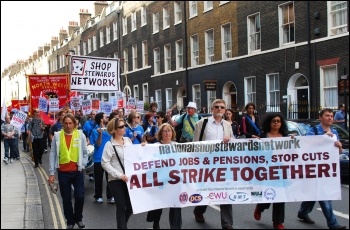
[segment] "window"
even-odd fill
[[[147,15],[146,6],[142,6],[141,11],[141,26],[143,26],[147,24]]]
[[[176,69],[182,69],[183,67],[183,45],[182,40],[178,40],[180,41],[176,41]]]
[[[83,43],[83,55],[86,55],[87,53],[87,48],[85,40]]]
[[[135,31],[136,29],[136,12],[132,12],[131,17],[131,27],[132,25],[131,31]]]
[[[154,51],[154,74],[159,74],[160,72],[160,52],[159,48],[155,48]]]
[[[77,46],[77,54],[80,55],[81,55],[81,48],[79,43]]]
[[[118,32],[117,34],[118,25],[116,20],[114,23],[113,21],[113,40],[116,40],[118,37]]]
[[[260,14],[258,13],[248,17],[248,36],[249,34],[248,40],[249,38],[248,45],[248,52],[250,53],[261,49],[261,41]]]
[[[224,60],[230,58],[231,58],[232,54],[232,50],[231,49],[232,45],[231,30],[231,25],[229,24],[227,24],[222,26],[222,59]]]
[[[148,83],[144,83],[143,86],[143,99],[144,103],[149,102],[149,96],[148,87]]]
[[[124,59],[124,73],[128,72],[128,49],[124,49],[123,53]]]
[[[189,1],[190,11],[189,9],[190,13],[189,17],[191,18],[197,16],[197,1]]]
[[[208,104],[207,102],[208,107],[207,110],[210,111],[211,111],[212,106],[211,108],[212,103],[216,98],[216,91],[207,91],[207,98]],[[196,105],[199,106],[201,105]]]
[[[109,44],[110,43],[111,33],[110,35],[111,30],[110,32],[111,28],[110,27],[106,27],[106,44]]]
[[[279,78],[279,74],[277,73],[272,73],[274,74],[269,74],[266,76],[266,80],[267,104],[267,111],[272,112],[279,112],[280,104],[280,91]]]
[[[93,35],[93,42],[92,40],[93,44],[93,51],[96,51],[97,49],[97,42],[96,35]]]
[[[89,38],[88,41],[88,53],[91,53],[91,38]]]
[[[199,109],[201,105],[201,98],[200,85],[193,85],[192,88],[193,95],[193,99],[196,104]]]
[[[157,12],[153,14],[153,33],[155,33],[159,32],[159,12]]]
[[[198,35],[195,35],[191,36],[191,66],[195,66],[199,65],[199,48],[198,39]]]
[[[167,88],[165,89],[166,97],[166,108],[165,108],[166,110],[172,108],[173,104],[172,99],[172,90],[171,88]]]
[[[159,89],[160,90],[155,90],[155,102],[156,102],[158,106],[156,107],[158,107],[158,111],[162,111],[162,103],[161,90]]]
[[[170,44],[168,44],[164,46],[164,71],[166,72],[171,71],[171,49]]]
[[[101,29],[100,32],[100,47],[103,47],[104,45],[104,36],[103,29]]]
[[[142,57],[143,57],[142,61],[142,65],[143,67],[147,67],[148,65],[148,48],[147,41],[143,41],[142,44]]]
[[[205,36],[206,54],[206,63],[210,63],[214,61],[214,34],[213,29],[212,29],[205,32]]]
[[[324,107],[330,108],[334,108],[336,109],[338,105],[338,91],[337,84],[338,80],[337,73],[337,69],[336,65],[332,65],[334,66],[329,66],[321,68],[321,90],[320,94],[321,102],[321,106]]]
[[[182,22],[182,12],[180,2],[175,1],[174,4],[174,24],[177,24]]]
[[[133,65],[133,70],[136,70],[137,68],[137,45],[133,45],[132,47],[132,51]]]
[[[285,44],[290,43],[295,41],[294,34],[295,25],[294,6],[293,1],[288,3],[280,6],[279,10],[280,16],[281,25],[280,30],[282,45]]]
[[[134,85],[133,87],[133,91],[135,92],[133,92],[135,100],[137,103],[139,100],[139,89],[138,85]]]
[[[256,104],[256,88],[255,77],[249,77],[245,78],[245,104],[252,102],[252,103]]]
[[[123,35],[126,35],[127,33],[127,18],[125,17],[122,18],[123,31]]]
[[[168,5],[164,7],[163,10],[163,29],[169,28],[170,24],[169,9],[169,5]]]
[[[329,31],[329,35],[335,35],[348,32],[348,24],[347,26],[348,20],[348,14],[347,5],[348,5],[347,1],[327,1],[329,9],[329,11],[328,9],[330,15],[328,18]]]
[[[204,1],[204,12],[208,11],[213,9],[213,1]]]

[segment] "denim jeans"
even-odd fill
[[[334,227],[339,225],[333,212],[332,205],[332,201],[330,200],[326,201],[318,201],[322,210],[323,213],[326,218],[327,222],[327,226],[330,228]],[[307,214],[311,212],[316,202],[317,201],[305,201],[303,202],[302,202],[298,215],[302,216],[306,216]]]
[[[67,225],[75,225],[76,222],[82,221],[83,214],[84,198],[85,197],[84,190],[84,172],[79,171],[71,172],[62,172],[58,171],[58,178],[60,191],[63,202],[63,208],[65,217],[67,221]],[[72,190],[71,185],[75,186],[74,187],[74,201],[75,199],[74,209],[72,205],[72,199],[71,194]]]
[[[18,140],[14,139],[15,138],[10,139],[6,139],[5,137],[4,142],[4,147],[5,151],[4,156],[10,158],[17,158],[18,150]]]

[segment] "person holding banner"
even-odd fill
[[[242,117],[240,128],[241,128],[240,133],[240,135],[244,135],[247,138],[258,138],[261,132],[260,129],[260,124],[259,126],[260,121],[259,117],[254,115],[255,108],[256,108],[254,103],[248,103],[245,107],[245,109],[247,113],[246,115]]]
[[[259,138],[273,138],[284,137],[288,136],[287,132],[288,128],[286,123],[282,115],[278,114],[269,114],[265,119],[262,124],[262,132]],[[276,229],[284,229],[284,224],[283,226],[285,215],[285,205],[284,201],[279,203],[273,203],[272,219],[273,223],[273,227]],[[254,218],[259,221],[261,218],[261,214],[264,210],[269,208],[271,204],[269,203],[260,203],[256,205],[254,213]],[[291,137],[294,138],[294,136]]]
[[[176,140],[176,134],[174,129],[170,124],[166,123],[159,125],[159,129],[156,136],[157,143],[164,144],[171,144],[176,143],[175,138]],[[169,213],[169,217],[170,229],[181,229],[182,225],[182,215],[181,213],[182,209],[180,208],[170,208]],[[149,222],[153,222],[153,229],[160,229],[160,228],[159,224],[162,213],[162,209],[156,209],[148,212],[146,220]],[[157,112],[157,120],[160,120],[159,116],[159,112]],[[161,119],[164,119],[166,113],[162,112],[164,117]]]
[[[212,116],[207,118],[202,119],[196,123],[195,128],[193,141],[221,140],[224,143],[229,143],[230,139],[234,137],[231,125],[229,122],[223,119],[226,107],[226,102],[222,99],[215,99],[212,103]],[[223,229],[232,229],[233,221],[232,204],[220,204],[221,225]],[[206,211],[207,207],[205,204],[200,206],[196,206],[193,212],[195,216],[196,221],[200,223],[204,223],[205,219],[203,215]]]
[[[331,127],[333,120],[334,113],[332,109],[326,108],[320,111],[319,116],[320,124],[314,127],[310,127],[306,134],[307,136],[312,135],[327,135],[331,138],[335,140],[334,143],[335,147],[339,148],[339,155],[342,151],[342,145],[340,141],[339,142],[339,137],[337,131]],[[326,201],[318,201],[324,215],[327,221],[327,225],[329,229],[346,229],[346,226],[340,226],[334,214],[332,206],[332,200],[328,200]],[[302,220],[306,223],[311,224],[316,223],[308,215],[312,210],[316,202],[317,201],[303,201],[300,208],[297,217]]]
[[[32,147],[34,158],[35,168],[39,167],[39,163],[42,164],[42,157],[44,150],[44,141],[43,141],[45,126],[44,121],[40,118],[38,109],[37,109],[35,110],[34,111],[34,116],[30,122],[28,126],[28,134],[32,139]]]
[[[126,131],[126,123],[122,120],[114,118],[107,123],[107,131],[112,137],[105,145],[103,151],[101,162],[101,165],[108,174],[108,184],[115,199],[116,203],[116,213],[117,229],[127,229],[127,224],[129,219],[133,212],[128,189],[126,182],[128,181],[128,177],[125,173],[124,164],[124,148],[128,145],[133,145],[129,137],[125,137],[124,135]]]

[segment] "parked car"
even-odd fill
[[[332,124],[332,128],[336,129],[338,133],[340,142],[342,143],[343,147],[343,152],[339,155],[340,159],[340,169],[341,177],[349,177],[349,132],[340,126],[336,124]],[[297,136],[305,136],[310,127],[314,126],[319,124],[321,122],[318,120],[287,120],[287,123],[289,134],[293,134]]]

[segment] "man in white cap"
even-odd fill
[[[197,111],[197,107],[195,102],[189,102],[186,108],[186,113],[185,113],[178,117],[175,121],[171,119],[172,110],[170,108],[167,112],[167,117],[170,124],[174,127],[181,125],[182,127],[181,133],[182,131],[181,137],[177,138],[177,141],[181,143],[190,142],[194,141],[193,140],[194,135],[195,125],[201,118],[196,112]]]

